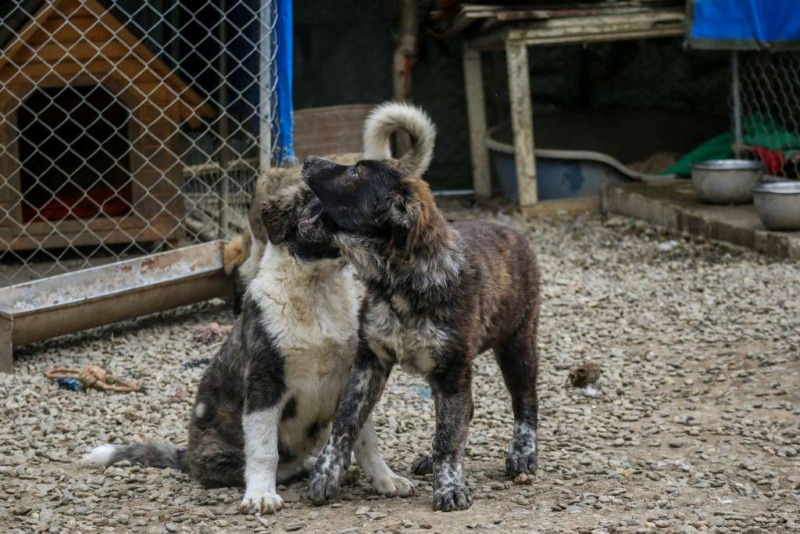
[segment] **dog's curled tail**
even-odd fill
[[[188,473],[187,449],[178,447],[169,443],[144,442],[125,445],[104,445],[97,447],[82,457],[81,462],[87,464],[101,466],[108,466],[126,460],[134,464],[158,468],[171,468]]]
[[[433,157],[436,129],[430,117],[421,108],[400,102],[389,102],[379,106],[372,111],[366,120],[364,126],[364,158],[381,160],[391,158],[391,134],[400,129],[405,130],[411,137],[411,149],[398,160],[398,166],[401,171],[406,174],[419,177],[427,170]]]

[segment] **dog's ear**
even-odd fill
[[[267,232],[267,237],[272,245],[278,245],[286,241],[290,229],[293,212],[291,204],[285,198],[275,197],[269,197],[261,205],[261,217]]]
[[[389,197],[388,202],[387,218],[391,229],[390,260],[405,262],[411,261],[414,249],[428,222],[428,212],[430,208],[428,204],[429,190],[424,182],[418,179],[406,179],[401,182],[401,187]]]

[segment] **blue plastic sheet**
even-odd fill
[[[692,4],[689,37],[690,44],[697,48],[734,49],[779,49],[800,48],[800,0],[693,0]]]
[[[296,163],[293,145],[293,101],[292,97],[293,75],[293,59],[292,0],[278,0],[277,9],[277,21],[276,30],[277,52],[276,56],[277,70],[277,130],[278,144],[276,157],[278,165],[290,166]]]

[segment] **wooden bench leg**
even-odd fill
[[[489,167],[489,154],[485,142],[487,131],[481,57],[481,52],[465,44],[463,58],[470,138],[470,149],[472,168],[473,183],[476,199],[484,201],[492,197],[491,177]]]
[[[506,40],[506,54],[511,110],[512,127],[514,139],[516,169],[519,205],[522,207],[535,205],[538,200],[534,149],[533,122],[527,48],[523,43]]]

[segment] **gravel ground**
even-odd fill
[[[302,502],[303,482],[281,491],[290,507],[271,517],[238,515],[239,489],[204,490],[180,473],[121,465],[98,471],[75,464],[75,459],[96,444],[151,438],[185,442],[185,425],[203,367],[185,368],[180,362],[211,356],[218,345],[198,344],[191,332],[200,324],[233,322],[229,309],[216,302],[110,327],[27,348],[16,363],[16,375],[0,376],[3,422],[0,431],[0,529],[4,532],[231,532],[244,531],[357,532],[634,532],[800,532],[800,277],[797,264],[771,262],[750,253],[690,241],[623,219],[603,220],[594,215],[573,219],[523,220],[515,217],[495,216],[528,232],[544,271],[541,347],[540,469],[537,476],[510,480],[501,472],[512,424],[509,400],[496,367],[488,354],[479,358],[475,381],[476,410],[467,450],[466,474],[476,499],[471,511],[448,514],[431,512],[431,478],[416,478],[417,496],[406,500],[375,498],[353,467],[341,502],[315,509]],[[432,406],[424,382],[397,370],[375,414],[386,459],[406,477],[413,457],[428,450],[433,430]],[[119,375],[133,376],[147,384],[147,394],[79,393],[58,389],[41,375],[52,366],[98,364]],[[569,371],[583,359],[598,362],[603,370],[595,394],[564,385]]]

